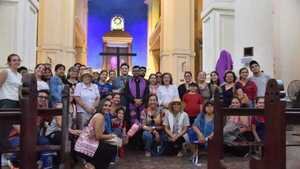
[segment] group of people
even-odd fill
[[[102,70],[98,72],[78,62],[68,69],[65,75],[66,67],[62,64],[55,65],[53,74],[51,64],[37,64],[33,73],[37,81],[38,101],[38,107],[45,108],[49,107],[62,108],[62,91],[67,84],[70,89],[70,126],[69,131],[72,141],[73,158],[83,163],[86,168],[107,168],[119,158],[123,158],[125,154],[125,146],[131,148],[143,148],[147,157],[163,155],[172,155],[183,156],[183,145],[188,145],[193,154],[193,163],[198,166],[200,165],[198,157],[199,150],[207,148],[207,143],[214,135],[214,116],[215,112],[213,101],[215,94],[220,94],[223,99],[224,106],[234,108],[247,107],[264,108],[264,95],[267,82],[270,77],[261,71],[259,63],[253,60],[248,64],[253,76],[249,77],[249,69],[245,67],[240,69],[238,79],[234,72],[230,70],[225,73],[224,77],[220,77],[217,71],[211,71],[209,83],[206,72],[200,71],[194,82],[192,72],[184,72],[184,83],[178,86],[173,83],[172,74],[159,72],[152,74],[146,79],[146,67],[132,66],[132,77],[129,73],[130,66],[126,63],[120,64],[120,75],[117,77],[115,70]],[[261,116],[246,117],[238,116],[228,116],[224,128],[224,143],[229,146],[238,141],[264,141],[264,128],[265,118]],[[22,76],[28,73],[27,67],[20,67],[21,59],[17,54],[10,54],[7,59],[8,68],[0,72],[0,108],[19,108],[19,101],[18,90],[22,83]],[[38,144],[60,144],[62,135],[61,130],[62,120],[60,115],[52,118],[39,118],[37,122],[38,134]],[[17,146],[19,142],[20,126],[15,124],[1,124],[1,139],[1,145]],[[54,163],[58,160],[43,157],[49,154],[53,156],[52,152],[40,152],[40,158],[41,168],[50,168],[56,164],[49,164],[49,160]],[[18,161],[17,156],[12,155],[9,160]]]

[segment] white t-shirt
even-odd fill
[[[263,73],[262,73],[258,76],[254,76],[250,77],[250,80],[254,82],[256,84],[257,88],[257,96],[262,97],[264,97],[265,96],[266,88],[268,82],[270,78],[271,77]]]
[[[190,126],[189,118],[187,114],[188,113],[183,112],[179,112],[179,113],[175,115],[175,114],[168,111],[167,112],[165,115],[164,122],[163,120],[163,125],[166,126],[170,127],[171,132],[174,134],[178,134],[182,131],[183,127],[187,127]]]
[[[159,103],[159,105],[167,105],[172,101],[177,98],[179,98],[179,96],[178,89],[176,85],[171,85],[167,86],[163,85],[160,85],[157,90],[157,95]]]
[[[46,83],[46,82],[41,80],[37,80],[37,91],[44,90],[48,90],[49,92],[50,89],[48,83]]]
[[[99,91],[97,86],[96,84],[92,84],[89,86],[87,86],[83,83],[81,82],[76,85],[74,93],[74,96],[79,96],[86,106],[91,107],[94,103],[96,99],[100,97]],[[77,112],[83,112],[88,113],[78,104],[76,104],[77,110]]]
[[[22,84],[22,77],[20,73],[11,71],[11,69],[6,69],[7,75],[5,82],[2,85],[2,87],[0,87],[0,100],[5,99],[7,99],[17,101],[19,100],[19,88]]]

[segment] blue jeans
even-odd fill
[[[163,153],[166,145],[165,146],[166,139],[167,139],[163,133],[164,132],[159,132],[160,139],[160,143],[159,144],[155,144],[155,136],[150,132],[145,130],[144,132],[143,130],[143,139],[145,146],[145,150],[152,153],[154,155],[159,155]]]
[[[143,134],[143,138],[145,145],[145,150],[149,152],[151,152],[152,142],[153,144],[154,136],[148,131],[144,131]]]

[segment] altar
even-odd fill
[[[132,51],[132,43],[133,39],[131,35],[127,32],[124,29],[124,19],[120,16],[116,16],[112,18],[111,23],[111,31],[105,33],[103,37],[102,36],[103,46],[103,53],[131,53]],[[121,63],[118,63],[118,60],[117,55],[103,55],[102,69],[111,70],[117,70],[118,64],[119,64],[125,63],[129,64],[130,68],[132,65],[132,56],[128,55],[119,56],[119,62]]]

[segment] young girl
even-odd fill
[[[196,166],[200,166],[200,164],[198,158],[199,146],[204,148],[207,149],[208,141],[210,139],[212,139],[214,131],[214,120],[213,122],[214,114],[214,106],[212,101],[208,101],[204,106],[203,109],[203,113],[200,113],[195,120],[192,126],[192,130],[189,131],[189,135],[191,143],[193,144],[192,148],[193,156],[193,162]]]
[[[190,124],[194,124],[193,123],[199,112],[201,112],[203,101],[204,100],[203,98],[198,92],[199,87],[198,86],[196,83],[191,83],[189,87],[190,89],[190,91],[183,96],[183,102],[185,103],[185,107],[184,110],[188,115],[190,120]]]
[[[241,103],[241,107],[250,107],[250,105],[251,105],[248,97],[246,93],[243,93],[245,92],[241,89],[243,88],[238,88],[236,91],[236,97],[238,97],[240,99]]]
[[[123,141],[123,145],[127,144],[128,141],[126,133],[126,126],[124,122],[124,117],[125,109],[121,107],[116,109],[116,118],[113,119],[112,122],[113,133],[117,135],[120,139],[121,137]],[[123,146],[119,148],[118,154],[120,158],[123,158],[124,156],[124,148]]]
[[[252,127],[252,131],[256,141],[259,142],[260,142],[264,141],[265,131],[265,124],[266,120],[265,116],[253,116],[251,120]],[[258,97],[256,100],[256,108],[260,109],[264,109],[265,105],[264,104],[264,97]]]

